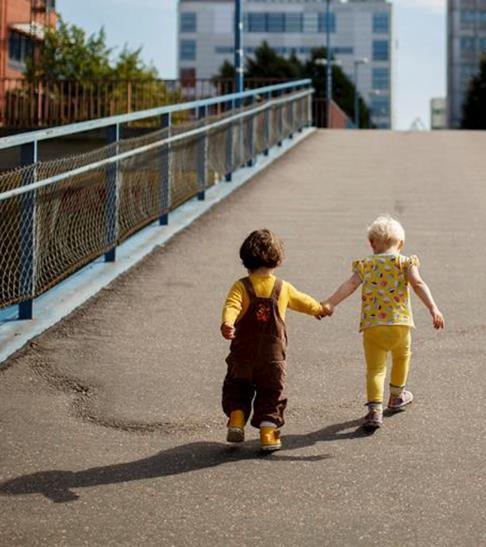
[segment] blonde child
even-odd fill
[[[240,249],[240,257],[249,275],[235,282],[229,292],[223,309],[221,331],[224,338],[231,340],[230,353],[226,360],[228,367],[223,386],[222,403],[223,409],[228,417],[227,442],[242,442],[244,438],[244,428],[253,408],[252,425],[260,430],[261,449],[265,451],[273,451],[281,448],[280,429],[284,423],[284,412],[287,402],[285,394],[287,333],[284,320],[287,308],[314,316],[318,318],[326,314],[320,303],[309,296],[296,290],[292,285],[275,277],[273,271],[282,264],[284,254],[283,245],[280,239],[268,229],[253,231],[245,240]]]
[[[441,330],[444,326],[444,319],[432,296],[430,289],[420,276],[419,269],[419,259],[415,256],[408,257],[400,254],[405,240],[405,233],[401,224],[389,215],[384,215],[377,218],[368,229],[368,239],[374,255],[353,262],[353,273],[323,305],[328,314],[332,314],[336,306],[362,285],[362,301],[360,330],[363,334],[364,351],[367,368],[367,384],[368,412],[364,419],[364,427],[371,429],[379,428],[383,422],[383,404],[387,357],[390,352],[392,356],[392,367],[388,408],[392,411],[399,411],[413,401],[413,394],[406,389],[411,353],[411,330],[414,324],[410,302],[409,284],[430,312],[434,328]]]

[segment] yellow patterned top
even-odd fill
[[[408,257],[397,254],[378,254],[353,262],[353,271],[358,274],[362,281],[362,304],[360,326],[360,332],[367,328],[384,325],[402,325],[414,327],[414,323],[410,301],[409,286],[406,273],[411,266],[419,266],[419,259],[415,256]]]

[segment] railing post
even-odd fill
[[[320,127],[320,126],[317,122],[317,105],[318,105],[317,101],[314,101],[314,96],[311,94],[309,94],[306,99],[307,103],[307,120],[306,127],[311,127],[313,122],[313,106],[315,103],[316,107],[316,127]]]
[[[271,127],[272,119],[271,113],[272,113],[271,107],[272,106],[268,105],[264,112],[264,155],[267,156],[269,155]],[[269,104],[272,96],[270,91],[266,96],[266,100]]]
[[[232,121],[227,130],[226,151],[226,160],[227,172],[225,175],[225,182],[232,182],[232,175],[234,160],[234,145],[233,141],[234,137],[234,125]],[[228,102],[226,106],[227,110],[225,111],[231,111],[230,116],[234,113],[235,105],[235,101],[233,100]]]
[[[253,114],[247,118],[247,139],[248,145],[249,159],[247,162],[247,167],[252,167],[255,163],[255,149],[254,128],[255,124],[254,122],[255,118]],[[255,96],[251,96],[249,99],[249,106],[253,105],[255,101]]]
[[[208,142],[208,136],[206,132],[199,138],[197,156],[197,178],[198,200],[205,200],[205,193],[207,182],[207,164]],[[204,121],[207,116],[207,106],[200,106],[197,110],[197,119]]]
[[[31,297],[19,304],[19,320],[31,320],[33,316],[33,301],[35,289],[36,240],[36,191],[24,193],[21,199],[21,250],[20,261],[19,292],[22,294],[26,294]],[[22,145],[20,151],[20,166],[34,165],[37,161],[37,141]],[[27,185],[36,181],[35,168],[31,179],[25,173],[22,179],[22,184]]]
[[[295,108],[295,102],[292,98],[290,101],[288,112],[288,120],[290,128],[290,132],[288,136],[288,138],[293,139],[294,127],[295,114],[294,110]],[[290,91],[289,89],[289,94],[293,94],[292,93],[294,90],[292,88]]]
[[[302,133],[304,125],[304,120],[303,122],[304,117],[305,107],[305,97],[304,97],[300,99],[299,98],[298,105],[299,105],[298,110],[298,123],[297,132]]]
[[[116,251],[118,227],[118,220],[119,198],[118,193],[120,180],[120,170],[119,161],[108,164],[107,171],[106,204],[106,235],[107,243],[113,246],[105,254],[105,262],[114,262],[116,259]],[[121,129],[120,124],[115,124],[107,128],[107,143],[110,144],[119,143],[121,136]],[[119,148],[118,144],[114,148],[114,155],[118,154]]]
[[[171,184],[170,177],[171,173],[170,164],[171,155],[170,148],[170,144],[166,144],[161,151],[161,167],[160,190],[160,210],[159,225],[167,225],[168,221],[170,206],[170,188]],[[161,125],[162,129],[166,129],[166,135],[169,139],[171,135],[171,116],[169,112],[161,116]]]
[[[281,102],[277,105],[278,111],[277,128],[278,132],[278,146],[281,147],[282,145],[283,123],[283,112],[284,110]],[[283,93],[283,91],[277,91],[276,95],[278,99]]]

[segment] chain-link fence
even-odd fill
[[[257,94],[252,95],[250,104],[233,104],[224,113],[210,114],[207,108],[198,110],[198,116],[173,126],[168,115],[162,129],[137,138],[121,139],[95,151],[58,160],[35,163],[0,175],[0,308],[31,300],[97,257],[113,251],[116,245],[141,228],[158,219],[164,224],[169,212],[195,196],[203,199],[206,190],[295,132],[311,124],[312,90],[308,88],[274,98],[268,93],[265,100]]]

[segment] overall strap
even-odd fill
[[[249,277],[245,277],[245,278],[240,279],[240,281],[243,285],[249,297],[250,301],[254,300],[256,297],[256,293],[255,293],[253,285]]]
[[[281,293],[283,282],[282,284],[282,280],[277,278],[275,281],[273,289],[271,294],[271,298],[278,302]]]

